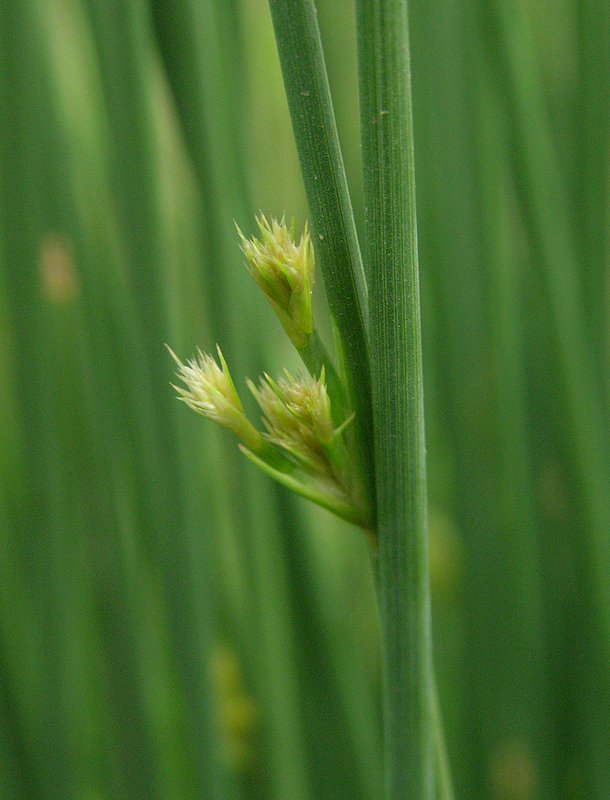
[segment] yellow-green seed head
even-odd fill
[[[233,432],[244,444],[254,452],[258,452],[263,445],[262,437],[246,417],[240,400],[230,375],[227,364],[218,346],[219,365],[211,355],[198,350],[197,356],[184,363],[168,348],[179,368],[177,374],[186,387],[173,386],[180,399],[188,405],[191,409]]]
[[[332,473],[332,466],[329,462],[326,448],[332,441],[335,435],[331,415],[330,402],[326,388],[323,371],[319,379],[308,376],[293,377],[288,371],[276,383],[267,375],[260,379],[259,388],[249,381],[248,385],[264,414],[263,421],[267,429],[267,437],[269,441],[287,451],[314,472]]]
[[[328,444],[334,438],[334,430],[332,422],[330,401],[325,382],[325,372],[323,368],[319,380],[307,374],[294,377],[287,371],[278,381],[276,389],[282,397],[286,407],[305,427],[313,433],[317,441],[323,444]]]
[[[240,245],[245,257],[248,270],[273,306],[284,328],[297,348],[302,347],[313,328],[311,301],[314,278],[314,253],[307,223],[298,244],[294,235],[294,220],[288,228],[284,218],[278,221],[272,217],[270,221],[262,214],[256,219],[261,238],[247,239],[238,227]]]

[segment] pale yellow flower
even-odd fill
[[[294,221],[289,228],[283,218],[279,221],[271,217],[270,221],[262,214],[256,219],[261,238],[254,237],[247,239],[238,227],[241,248],[246,260],[248,270],[271,304],[289,336],[297,348],[303,347],[307,338],[313,331],[311,300],[314,278],[314,253],[307,225],[297,244],[294,234]]]
[[[266,438],[272,443],[289,453],[312,472],[333,475],[335,471],[333,463],[329,458],[329,448],[335,436],[331,415],[331,409],[323,372],[319,379],[308,375],[294,377],[286,370],[284,375],[275,382],[267,375],[260,379],[258,388],[251,381],[247,383],[264,414],[263,421],[267,430]]]
[[[179,368],[177,375],[186,387],[173,386],[182,401],[186,403],[191,409],[233,432],[252,452],[258,452],[264,445],[263,438],[246,417],[240,400],[229,372],[228,366],[219,347],[217,347],[220,366],[211,355],[198,350],[197,356],[184,363],[168,348]]]

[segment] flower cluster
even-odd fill
[[[172,350],[167,348],[179,367],[177,375],[186,387],[172,385],[177,392],[180,400],[186,403],[191,409],[233,432],[244,444],[255,452],[261,449],[263,442],[261,434],[257,431],[247,418],[231,377],[227,364],[218,346],[219,365],[211,355],[198,350],[196,357],[183,364]]]
[[[220,367],[213,357],[199,351],[197,357],[184,364],[172,353],[179,366],[178,375],[186,387],[175,387],[181,400],[197,412],[232,431],[242,443],[240,450],[264,471],[284,485],[350,521],[366,525],[366,514],[352,489],[353,481],[350,464],[343,438],[344,424],[336,430],[333,425],[330,403],[323,370],[319,378],[306,375],[293,376],[287,371],[275,382],[268,374],[261,378],[258,386],[248,380],[248,385],[263,413],[264,433],[259,432],[247,418],[222,354],[219,349]]]
[[[334,433],[330,411],[330,404],[323,373],[319,379],[309,376],[294,377],[287,371],[276,383],[268,374],[260,379],[258,388],[249,380],[248,385],[264,415],[263,420],[266,428],[268,440],[292,455],[296,459],[314,469],[321,461],[324,447],[332,441]]]
[[[241,248],[246,260],[246,267],[271,304],[292,342],[299,350],[313,330],[313,321],[311,303],[314,275],[314,253],[307,225],[297,245],[294,235],[294,220],[289,228],[283,218],[279,221],[272,218],[270,222],[262,213],[256,220],[260,233],[260,238],[247,239],[238,227]]]
[[[248,380],[248,386],[261,410],[264,431],[257,430],[247,417],[222,353],[218,347],[218,363],[211,355],[198,351],[196,357],[183,364],[170,349],[172,356],[178,365],[178,376],[185,386],[175,388],[180,399],[195,411],[231,431],[239,439],[242,452],[266,473],[287,487],[350,521],[369,529],[371,524],[354,457],[343,434],[352,417],[335,426],[345,407],[340,380],[327,356],[320,360],[329,368],[330,396],[326,383],[326,366],[309,363],[310,372],[315,373],[294,376],[287,371],[276,381],[266,374],[256,384]],[[307,363],[304,353],[311,349],[311,341],[317,341],[317,353],[321,352],[319,340],[314,333],[311,304],[314,263],[313,249],[307,225],[298,243],[294,240],[294,223],[289,228],[283,220],[267,219],[262,215],[256,219],[261,237],[249,240],[238,230],[248,269],[272,305],[290,338]]]

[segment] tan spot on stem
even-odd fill
[[[491,759],[490,770],[490,778],[493,800],[532,800],[538,796],[538,772],[530,749],[526,743],[518,740],[509,740],[501,744]]]
[[[65,304],[74,300],[80,288],[73,246],[68,238],[53,231],[44,236],[41,242],[39,264],[41,284],[41,288],[44,295],[50,302],[58,304]]]

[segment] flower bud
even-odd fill
[[[293,377],[287,370],[276,383],[267,375],[260,379],[258,387],[249,380],[248,385],[263,413],[263,421],[267,430],[264,437],[276,454],[254,454],[246,448],[240,448],[251,461],[281,484],[345,519],[367,529],[371,526],[370,515],[354,472],[354,465],[342,436],[353,415],[335,430],[333,426],[330,400],[326,389],[324,369],[319,378],[306,376]]]
[[[314,253],[307,225],[297,245],[294,236],[294,222],[288,228],[283,217],[279,222],[272,217],[270,222],[262,213],[256,220],[260,233],[260,238],[247,239],[238,227],[241,248],[246,260],[246,267],[273,307],[280,321],[297,349],[302,349],[313,330],[311,299],[314,277]]]
[[[170,348],[167,348],[179,367],[177,375],[186,387],[172,386],[178,393],[179,399],[186,403],[191,409],[233,432],[252,452],[258,452],[265,446],[261,435],[247,419],[233,382],[226,362],[218,346],[219,365],[212,356],[199,350],[196,357],[183,364]]]
[[[284,375],[276,383],[267,375],[261,379],[258,388],[250,381],[248,385],[264,414],[263,420],[267,430],[266,438],[273,444],[288,452],[302,464],[313,472],[332,475],[336,472],[334,464],[329,459],[329,446],[333,441],[335,434],[332,421],[330,402],[326,388],[323,371],[319,379],[307,375],[295,377],[286,370]]]

